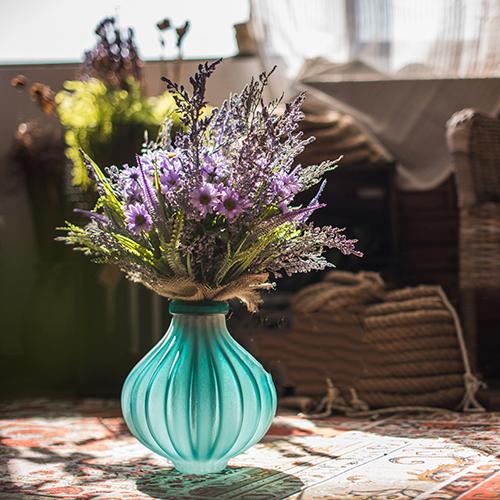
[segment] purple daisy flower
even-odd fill
[[[159,154],[155,151],[148,151],[143,154],[139,156],[140,163],[146,174],[153,176],[155,171],[155,165],[157,161]]]
[[[214,178],[217,170],[217,166],[215,162],[212,158],[207,156],[206,158],[205,156],[204,162],[201,168],[201,172],[203,177],[208,178]]]
[[[120,182],[122,186],[127,187],[130,185],[137,184],[141,176],[140,168],[136,167],[131,167],[125,164],[120,176]]]
[[[203,160],[203,164],[201,167],[201,173],[204,179],[212,182],[221,180],[227,173],[228,168],[228,164],[226,159],[221,153],[216,153],[210,156],[206,155]]]
[[[138,203],[142,203],[142,194],[139,182],[132,183],[126,184],[122,190],[122,194],[125,201],[127,205]]]
[[[167,152],[165,151],[159,151],[156,157],[156,164],[159,169],[162,169],[169,168],[171,163],[171,159],[169,157]]]
[[[219,214],[223,215],[230,221],[232,221],[238,217],[241,213],[248,205],[245,200],[241,199],[237,192],[230,188],[228,188],[223,190],[220,199],[217,204],[216,209]]]
[[[130,205],[126,208],[125,213],[127,224],[128,229],[134,233],[138,234],[142,232],[147,232],[151,230],[152,224],[152,219],[147,211],[145,206],[141,203],[136,203]]]
[[[165,194],[173,188],[178,187],[179,183],[179,176],[178,172],[173,169],[167,169],[164,173],[160,175],[159,179],[160,183],[160,188],[162,193]]]
[[[199,188],[194,191],[191,195],[191,202],[194,208],[196,208],[203,217],[210,213],[216,205],[218,201],[218,192],[215,186],[209,183],[205,183]]]
[[[178,154],[174,152],[158,151],[156,158],[156,164],[160,170],[163,169],[169,169],[180,170],[181,166],[180,160],[178,156],[172,156]]]
[[[159,156],[158,165],[160,169],[160,175],[159,179],[160,183],[160,187],[163,194],[165,194],[172,189],[179,186],[180,182],[180,173],[182,169],[182,165],[179,158],[176,157],[170,158],[166,155]]]
[[[288,198],[296,194],[300,189],[300,184],[297,176],[293,173],[288,174],[283,172],[278,172],[275,176],[271,184],[272,193],[276,196],[280,198]]]

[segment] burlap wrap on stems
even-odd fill
[[[167,278],[147,272],[147,276],[142,272],[130,270],[125,270],[129,279],[132,281],[141,283],[158,294],[169,299],[189,301],[202,301],[207,300],[224,301],[237,299],[244,303],[250,312],[255,312],[262,301],[259,291],[264,290],[268,290],[274,288],[274,284],[268,281],[269,276],[268,273],[243,275],[226,284],[216,287],[212,287],[206,284],[196,282],[189,277]]]

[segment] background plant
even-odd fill
[[[121,163],[133,160],[133,155],[143,141],[144,132],[155,137],[166,116],[172,120],[172,130],[174,134],[180,123],[175,113],[175,104],[171,95],[167,92],[155,97],[145,97],[143,90],[143,62],[140,58],[132,29],[128,28],[124,33],[118,26],[114,17],[108,17],[100,22],[95,31],[98,38],[95,47],[85,53],[80,80],[64,82],[63,90],[56,95],[55,100],[60,120],[66,131],[67,156],[73,163],[73,183],[86,189],[92,185],[78,150],[82,148],[103,164],[108,164],[112,161]]]
[[[179,127],[180,122],[174,111],[175,103],[171,95],[167,92],[155,97],[144,97],[139,82],[129,76],[126,89],[109,87],[102,81],[94,77],[83,81],[65,81],[63,90],[55,96],[59,118],[65,129],[66,154],[73,164],[73,184],[87,188],[92,184],[78,149],[83,149],[104,164],[133,160],[133,154],[141,145],[146,131],[152,138],[156,136],[162,123],[168,115],[172,121],[174,130]]]
[[[143,78],[143,62],[139,55],[132,29],[120,30],[114,17],[107,17],[98,24],[95,31],[97,38],[96,45],[85,53],[78,80],[65,81],[62,90],[56,94],[49,86],[35,81],[29,88],[32,99],[45,114],[57,113],[65,131],[66,155],[72,162],[72,183],[86,191],[93,186],[79,152],[81,147],[102,164],[133,162],[135,153],[140,147],[146,135],[155,138],[167,116],[171,123],[170,131],[173,135],[182,124],[175,112],[175,101],[168,91],[157,96],[145,97]],[[180,59],[182,44],[190,26],[188,21],[176,30],[177,44]],[[21,74],[11,80],[11,86],[21,90],[27,87],[27,79]],[[171,26],[167,19],[158,24],[163,31]],[[179,58],[174,66],[175,73],[179,74],[181,62]]]

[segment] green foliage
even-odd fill
[[[172,129],[174,133],[180,128],[180,122],[173,96],[167,92],[155,97],[144,97],[139,83],[129,76],[128,90],[110,87],[98,79],[92,78],[82,81],[65,81],[63,89],[55,97],[60,120],[66,131],[65,138],[67,147],[66,154],[73,164],[73,183],[86,189],[92,184],[79,151],[83,149],[103,166],[131,162],[143,141],[145,131],[151,137],[155,137],[166,117],[172,119]]]

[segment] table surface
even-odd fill
[[[116,499],[172,498],[195,499],[221,498],[250,499],[292,498],[299,499],[413,499],[477,499],[500,498],[500,413],[394,415],[380,418],[353,419],[339,416],[320,420],[309,420],[290,415],[279,415],[263,441],[230,462],[230,467],[221,473],[203,476],[187,476],[174,471],[166,460],[151,453],[134,439],[125,428],[117,401],[90,400],[68,401],[32,400],[0,404],[0,496],[1,500],[28,498],[93,498]]]

